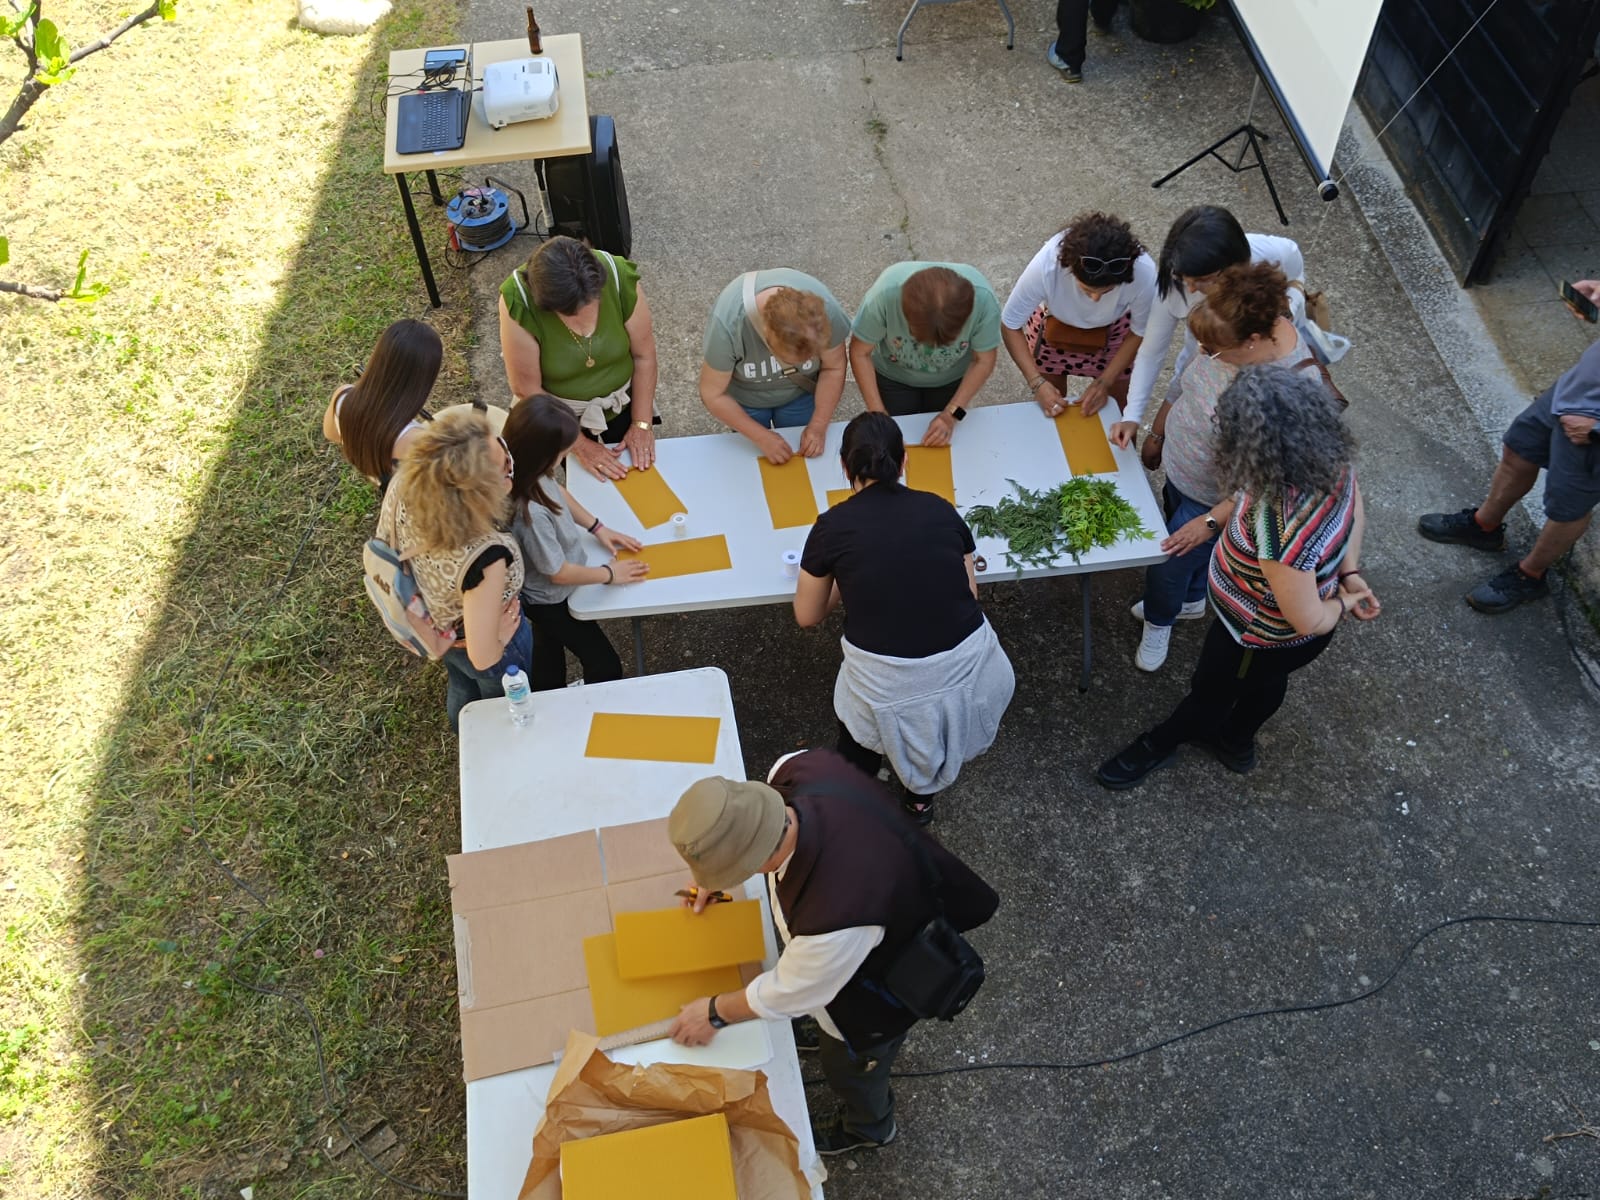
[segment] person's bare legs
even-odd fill
[[[1518,564],[1524,573],[1535,578],[1541,578],[1549,568],[1573,547],[1589,526],[1592,517],[1590,513],[1575,521],[1560,522],[1547,520],[1531,550]]]
[[[1530,491],[1536,481],[1541,468],[1517,454],[1507,446],[1502,446],[1502,457],[1492,477],[1487,497],[1476,511],[1475,518],[1480,527],[1488,533],[1501,526],[1512,506]]]

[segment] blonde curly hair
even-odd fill
[[[508,523],[511,505],[504,472],[497,464],[491,449],[494,434],[484,413],[469,409],[441,414],[415,436],[395,479],[411,527],[421,542],[412,552],[441,554],[459,550]]]
[[[809,361],[827,349],[830,326],[823,300],[815,294],[780,285],[768,300],[762,312],[769,348],[787,362],[796,364]]]

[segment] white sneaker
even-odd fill
[[[1182,605],[1176,619],[1184,620],[1201,619],[1206,617],[1207,603],[1204,599],[1192,602],[1187,602]],[[1142,599],[1131,606],[1130,611],[1134,618],[1140,620],[1144,620],[1144,605]]]
[[[1134,659],[1135,666],[1143,671],[1152,672],[1157,671],[1164,663],[1168,655],[1172,627],[1163,627],[1144,622],[1143,634]]]

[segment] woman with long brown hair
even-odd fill
[[[386,487],[398,463],[416,435],[432,417],[425,406],[443,360],[440,335],[423,322],[407,319],[392,323],[379,338],[365,367],[355,383],[337,387],[324,414],[323,435],[339,447],[350,465],[381,488]]]
[[[377,532],[407,561],[435,626],[455,631],[456,643],[443,657],[449,678],[447,709],[452,730],[456,730],[460,709],[471,701],[503,695],[502,676],[513,663],[525,672],[531,668],[532,630],[519,604],[525,568],[515,539],[509,531],[510,499],[514,462],[503,438],[494,434],[486,415],[473,409],[460,409],[441,414],[415,436],[383,501]]]

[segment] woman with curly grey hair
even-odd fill
[[[1165,721],[1142,734],[1097,769],[1096,780],[1113,791],[1133,787],[1152,771],[1171,763],[1183,743],[1201,743],[1227,768],[1242,775],[1257,765],[1255,734],[1284,702],[1289,675],[1320,656],[1347,613],[1359,620],[1375,619],[1381,607],[1359,570],[1365,511],[1353,464],[1353,443],[1336,402],[1319,382],[1279,365],[1245,366],[1217,402],[1216,462],[1222,483],[1238,499],[1210,561],[1209,596],[1218,618],[1211,624],[1187,695]]]

